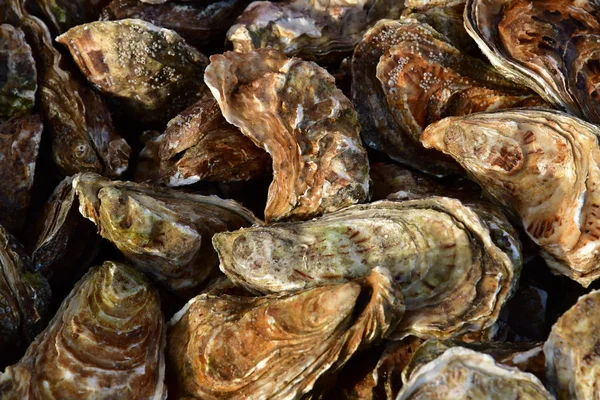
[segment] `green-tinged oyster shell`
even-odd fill
[[[216,99],[226,120],[236,126],[258,146],[266,150],[273,159],[273,181],[270,186],[265,215],[267,221],[290,219],[306,219],[364,201],[368,198],[368,159],[359,137],[359,125],[352,104],[335,85],[333,77],[325,70],[314,63],[286,57],[283,53],[272,49],[259,49],[243,54],[229,52],[211,57],[211,63],[206,69],[205,80]]]
[[[548,339],[544,345],[544,351],[546,358],[546,371],[552,387],[560,400],[572,400],[595,399],[600,395],[598,384],[600,377],[600,355],[599,351],[600,335],[600,291],[594,291],[579,298],[576,304],[562,315],[553,327]]]
[[[468,0],[465,9],[465,27],[484,53],[498,70],[509,78],[531,88],[555,106],[594,123],[600,123],[600,94],[598,87],[600,76],[597,66],[600,56],[600,22],[598,18],[600,7],[596,1],[550,0],[537,1],[529,0]]]
[[[248,52],[258,48],[272,47],[290,56],[297,56],[307,60],[327,62],[339,60],[352,51],[364,32],[375,22],[383,18],[399,18],[403,8],[403,1],[379,0],[324,1],[320,0],[290,0],[281,2],[256,1],[250,4],[227,33],[227,37],[236,52]]]
[[[54,47],[51,35],[47,27],[41,20],[28,14],[23,5],[24,0],[4,0],[0,9],[0,22],[6,21],[22,29],[33,51],[38,74],[41,108],[43,112],[45,127],[50,131],[53,160],[64,175],[70,175],[80,172],[88,171],[101,173],[107,176],[116,177],[122,174],[127,168],[131,150],[126,141],[115,133],[110,113],[102,98],[90,89],[74,75],[69,72],[70,66],[67,61]]]
[[[221,199],[215,196],[205,196],[182,193],[167,189],[129,182],[110,181],[96,174],[82,174],[75,177],[73,185],[78,196],[82,215],[97,224],[100,235],[111,242],[139,269],[147,273],[164,286],[185,297],[191,297],[199,292],[200,286],[207,277],[217,269],[218,257],[211,244],[213,234],[259,223],[252,213],[234,201]]]
[[[85,275],[62,304],[53,320],[42,334],[31,344],[24,357],[16,364],[7,368],[0,378],[0,391],[3,399],[12,400],[31,399],[144,399],[159,400],[166,399],[166,387],[164,383],[164,364],[165,328],[158,294],[140,273],[125,265],[108,261]]]
[[[395,400],[421,399],[436,400],[448,399],[499,400],[511,399],[536,400],[540,399],[549,400],[554,398],[534,375],[520,371],[516,368],[497,364],[491,356],[464,348],[455,347],[447,350],[440,356],[413,372]]]
[[[247,297],[200,295],[191,300],[170,322],[167,350],[168,368],[175,374],[178,384],[175,396],[199,399],[298,399],[311,390],[318,379],[339,369],[356,351],[376,342],[390,333],[403,315],[401,295],[393,287],[391,278],[385,270],[376,268],[369,277],[338,285],[326,286],[297,293],[283,293],[262,297]]]
[[[0,125],[0,224],[13,234],[19,235],[24,226],[29,206],[43,128],[42,120],[39,115],[16,118]]]
[[[0,27],[0,121],[28,114],[32,110],[34,106],[37,87],[37,74],[33,57],[31,52],[31,48],[26,41],[24,34],[20,29],[8,24],[2,24]]]
[[[49,21],[54,31],[58,33],[62,33],[74,26],[97,20],[104,6],[108,4],[111,0],[35,0],[36,7],[44,14],[39,16]]]
[[[207,63],[206,57],[185,42],[177,33],[137,19],[126,19],[117,21],[99,21],[77,26],[55,39],[67,47],[84,75],[97,89],[120,100],[138,119],[149,122],[165,122],[196,101],[206,90],[201,78]]]
[[[0,348],[2,348],[2,358],[0,362],[0,370],[4,367],[6,363],[15,362],[22,354],[26,347],[45,326],[49,319],[50,304],[51,296],[49,285],[44,278],[33,270],[30,260],[21,245],[0,225]],[[0,384],[0,394],[2,394],[2,389]]]
[[[523,110],[475,114],[463,117],[451,117],[429,126],[424,132],[422,142],[428,147],[442,151],[456,159],[482,188],[508,209],[519,216],[527,233],[542,249],[542,255],[553,272],[564,274],[586,286],[600,275],[600,220],[597,216],[600,209],[600,192],[597,187],[600,180],[600,149],[598,145],[599,127],[557,111]]]
[[[515,287],[520,269],[520,256],[514,261],[508,249],[504,249],[493,242],[489,229],[475,212],[457,200],[439,197],[402,202],[384,201],[350,207],[307,222],[283,223],[245,229],[214,235],[213,243],[219,254],[222,269],[235,283],[255,292],[271,293],[287,290],[298,290],[364,276],[377,266],[387,268],[403,292],[407,314],[398,327],[395,337],[403,337],[412,334],[423,337],[452,337],[466,332],[487,329],[494,323],[502,306]]]

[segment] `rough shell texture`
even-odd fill
[[[335,85],[334,79],[327,71],[313,63],[294,58],[288,58],[281,52],[271,49],[261,49],[243,54],[229,52],[211,57],[211,63],[206,71],[205,80],[219,104],[224,116],[228,122],[236,126],[258,146],[266,150],[273,159],[273,181],[269,189],[269,195],[265,213],[266,220],[307,219],[326,212],[330,212],[367,199],[369,182],[367,154],[360,141],[358,120],[352,104]]]
[[[313,0],[291,0],[282,2],[258,1],[251,3],[226,34],[236,52],[247,52],[259,48],[271,47],[282,51],[288,55],[301,57],[308,60],[329,62],[336,60],[351,52],[365,31],[378,20],[384,18],[398,18],[402,10],[402,1],[380,0],[347,0],[343,1]]]
[[[164,364],[165,328],[158,294],[140,273],[125,265],[108,261],[86,274],[63,303],[49,326],[33,342],[20,362],[8,368],[0,377],[0,391],[5,399],[115,399],[120,398],[161,400],[166,398],[166,387],[164,383]]]
[[[597,216],[600,209],[600,193],[597,186],[600,181],[600,149],[596,140],[600,133],[599,128],[578,119],[556,111],[526,110],[476,114],[464,117],[451,117],[429,126],[423,134],[423,143],[428,147],[435,148],[454,157],[487,192],[503,205],[519,216],[527,233],[543,250],[542,254],[549,266],[555,272],[564,274],[586,286],[600,275],[600,221]]]
[[[0,222],[7,230],[16,235],[20,233],[24,225],[29,205],[43,127],[40,116],[34,115],[13,119],[0,125],[0,178]]]
[[[69,29],[74,26],[93,21],[98,19],[103,7],[107,5],[110,0],[35,0],[36,7],[43,13],[42,17],[50,22],[52,27],[55,32],[61,33]]]
[[[37,87],[37,74],[31,48],[26,42],[24,34],[20,29],[8,24],[2,24],[0,27],[0,121],[25,115],[31,111],[34,106]]]
[[[110,241],[139,269],[147,273],[163,285],[185,297],[191,297],[199,292],[199,286],[213,272],[217,269],[218,258],[211,244],[211,239],[214,233],[251,225],[259,222],[250,211],[244,208],[234,201],[221,199],[215,196],[205,196],[181,193],[176,191],[129,182],[110,181],[96,174],[81,174],[74,179],[73,186],[78,196],[82,215],[97,224],[100,235]]]
[[[396,400],[421,399],[435,400],[463,398],[477,400],[489,399],[494,400],[512,399],[535,400],[541,399],[552,400],[552,396],[534,375],[522,372],[517,369],[497,364],[491,356],[456,346],[448,350],[439,357],[421,367],[414,372],[399,394]]]
[[[166,122],[180,111],[195,102],[205,91],[201,78],[207,62],[206,57],[185,42],[177,33],[137,19],[127,19],[116,21],[99,21],[77,26],[55,39],[67,47],[84,75],[97,89],[120,100],[139,119],[149,122]]]
[[[487,328],[495,322],[501,307],[515,287],[520,265],[493,242],[488,228],[476,214],[457,200],[439,197],[426,199],[402,202],[385,201],[355,206],[306,222],[284,223],[261,227],[256,227],[215,235],[213,242],[221,260],[221,268],[235,283],[252,291],[265,293],[286,290],[298,290],[367,275],[376,266],[387,268],[403,292],[407,312],[395,336],[402,337],[412,334],[425,337],[450,337],[466,332]]]
[[[240,132],[238,128],[230,124],[225,120],[215,99],[208,93],[198,102],[188,108],[168,123],[166,131],[148,146],[159,146],[155,155],[150,148],[143,150],[144,156],[150,155],[152,165],[145,166],[148,170],[140,176],[148,176],[161,183],[170,186],[190,185],[201,180],[223,182],[243,181],[267,175],[270,171],[271,162],[268,154]]]
[[[505,0],[469,0],[465,7],[465,25],[469,33],[477,42],[483,52],[498,69],[508,77],[529,87],[556,106],[594,123],[600,123],[600,94],[597,89],[599,77],[596,65],[600,57],[600,23],[598,19],[599,7],[595,1],[549,0],[538,1],[526,0],[511,1]]]
[[[124,139],[115,133],[110,113],[102,98],[88,88],[75,76],[70,73],[68,63],[54,47],[51,35],[46,25],[40,20],[28,14],[23,7],[22,0],[5,0],[0,11],[0,18],[20,27],[25,33],[28,42],[32,47],[38,74],[41,108],[43,112],[45,126],[50,132],[52,147],[52,158],[63,174],[68,175],[86,171],[97,172],[112,177],[117,177],[126,170],[131,149]]]
[[[416,141],[420,139],[423,130],[426,126],[447,116],[468,114],[485,111],[526,106],[536,106],[545,104],[540,98],[508,81],[481,60],[463,54],[458,50],[444,37],[434,33],[425,23],[420,28],[415,21],[403,26],[411,28],[395,32],[397,40],[379,59],[376,75],[386,96],[388,108],[402,131]]]
[[[113,0],[105,9],[102,14],[103,20],[117,20],[129,18],[140,19],[168,29],[174,30],[192,45],[201,47],[214,44],[215,40],[222,43],[226,31],[233,24],[235,19],[249,2],[248,0],[228,0],[204,2],[191,2],[187,3],[177,2],[167,2],[160,4],[150,4],[136,0]]]
[[[245,297],[201,295],[191,300],[171,321],[167,349],[168,366],[173,369],[178,379],[178,396],[201,399],[297,399],[310,390],[320,377],[339,368],[359,349],[379,340],[390,332],[402,317],[403,307],[400,294],[392,286],[391,278],[384,269],[376,269],[368,278],[332,286],[326,286],[297,293],[285,293],[257,298]]]
[[[424,172],[440,176],[460,172],[459,167],[450,159],[436,152],[424,149],[422,145],[413,139],[398,123],[389,108],[385,92],[376,76],[379,60],[389,49],[397,43],[427,35],[443,39],[443,36],[427,25],[409,19],[400,21],[382,20],[366,32],[360,43],[356,46],[352,60],[352,98],[357,112],[361,127],[361,135],[366,144],[370,147],[383,152],[396,161],[408,165]]]
[[[26,347],[45,326],[49,319],[51,293],[49,285],[41,275],[34,272],[29,258],[21,246],[5,229],[0,226],[0,311],[0,346],[3,350],[0,365],[0,369],[4,367],[6,362],[14,362],[13,357],[21,357],[20,351],[24,351]],[[0,384],[0,395],[2,390]]]
[[[575,305],[561,316],[553,327],[549,337],[544,346],[544,351],[546,358],[546,368],[549,379],[559,399],[571,399],[578,400],[599,398],[600,390],[597,385],[600,378],[600,355],[598,350],[600,337],[600,291],[593,291],[579,299]]]

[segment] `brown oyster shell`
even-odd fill
[[[23,30],[36,58],[41,102],[45,126],[50,132],[52,147],[52,157],[62,174],[69,175],[85,171],[102,173],[110,177],[117,177],[127,169],[129,157],[131,150],[126,141],[115,133],[110,113],[103,99],[84,85],[77,77],[69,72],[70,65],[54,47],[51,35],[47,27],[41,20],[28,14],[25,10],[21,0],[5,0],[0,11],[0,20],[4,19]]]
[[[211,45],[216,41],[222,44],[225,33],[229,27],[233,25],[235,19],[249,2],[249,0],[226,0],[210,2],[166,2],[159,4],[134,0],[112,0],[102,13],[102,20],[117,20],[131,18],[144,20],[156,25],[175,31],[185,39],[189,44],[199,47]]]
[[[42,120],[37,114],[25,117],[13,119],[0,125],[0,178],[0,223],[13,234],[18,235],[24,226],[31,195],[43,127]]]
[[[8,367],[0,377],[0,392],[6,400],[31,398],[40,399],[83,399],[116,398],[166,400],[166,388],[164,382],[164,364],[165,328],[158,294],[140,273],[125,265],[107,261],[84,276],[61,306],[56,315],[44,332],[37,337],[18,364]]]
[[[366,200],[368,196],[368,165],[367,154],[360,141],[358,121],[352,104],[335,85],[333,77],[316,64],[295,58],[288,58],[281,52],[271,49],[260,49],[244,54],[229,52],[211,57],[211,63],[206,71],[205,80],[216,99],[226,120],[236,126],[258,146],[266,150],[273,159],[273,181],[269,189],[269,196],[264,216],[268,222],[286,219],[306,219]]]
[[[380,57],[376,75],[386,96],[388,108],[401,129],[415,141],[419,140],[424,128],[430,124],[448,116],[458,116],[479,112],[518,107],[544,105],[543,100],[508,81],[481,60],[463,54],[441,35],[436,35],[424,24],[422,30],[415,26],[400,31],[409,36],[399,40]],[[417,24],[415,19],[410,24]],[[410,31],[414,36],[408,35]]]
[[[440,356],[415,371],[398,395],[397,400],[424,399],[435,400],[465,398],[476,400],[493,399],[505,399],[550,400],[554,397],[546,390],[542,384],[534,375],[520,371],[516,368],[509,367],[496,363],[491,356],[461,347],[454,347],[447,350]]]
[[[376,70],[381,56],[385,54],[392,46],[405,40],[427,35],[432,35],[443,40],[443,36],[427,25],[409,19],[400,21],[382,20],[364,34],[363,39],[358,44],[355,49],[352,61],[352,99],[357,112],[361,127],[361,137],[368,146],[374,149],[385,153],[394,160],[424,172],[435,175],[442,176],[460,172],[459,167],[450,159],[436,152],[424,149],[422,145],[412,138],[397,121],[388,106],[386,95],[376,75]]]
[[[29,257],[19,243],[0,224],[0,348],[2,348],[2,356],[0,360],[0,371],[8,363],[17,361],[26,347],[46,325],[50,316],[50,305],[51,295],[48,283],[40,274],[34,272]],[[3,392],[0,383],[0,396]]]
[[[183,109],[192,104],[206,91],[200,78],[207,63],[206,57],[185,42],[177,33],[137,19],[126,19],[117,21],[99,21],[77,26],[55,39],[67,47],[85,77],[100,91],[118,99],[139,119],[150,123],[167,121]]]
[[[594,291],[579,298],[576,304],[562,315],[552,328],[550,335],[544,346],[544,351],[546,358],[546,371],[552,386],[560,400],[567,399],[580,400],[598,398],[600,391],[598,387],[599,373],[598,367],[600,356],[598,349],[600,326],[600,291]]]
[[[150,164],[143,167],[150,170],[141,173],[141,178],[148,177],[152,180],[170,186],[179,186],[192,184],[201,181],[231,182],[247,180],[267,175],[270,171],[270,159],[267,153],[258,147],[235,127],[225,120],[215,99],[208,93],[198,102],[188,108],[168,123],[165,133],[149,143],[143,153]],[[158,146],[157,152],[153,152],[151,147]]]
[[[34,107],[37,88],[37,73],[30,45],[26,42],[24,34],[20,29],[8,24],[1,24],[0,29],[0,75],[2,78],[0,88],[0,122],[15,117],[23,116],[29,113]]]
[[[220,268],[237,284],[251,291],[266,293],[303,289],[336,282],[342,282],[368,274],[376,266],[387,268],[402,291],[406,306],[406,314],[394,337],[401,338],[410,335],[446,338],[456,336],[466,332],[482,330],[494,325],[502,306],[515,287],[520,269],[520,257],[514,260],[508,250],[497,246],[493,241],[489,229],[477,214],[457,200],[439,197],[402,202],[384,201],[355,206],[308,221],[259,226],[215,235],[212,242],[221,260]]]
[[[153,279],[180,295],[189,298],[198,293],[201,285],[209,275],[217,270],[218,257],[210,242],[214,233],[236,229],[259,222],[252,213],[234,201],[221,199],[215,196],[205,196],[182,193],[167,189],[129,182],[110,181],[98,175],[89,173],[76,176],[72,184],[79,198],[81,214],[96,224],[100,235],[112,243],[139,269],[150,275]]]
[[[339,60],[352,51],[364,32],[376,21],[383,18],[398,18],[403,8],[403,1],[378,0],[329,1],[313,0],[289,0],[281,2],[257,1],[250,4],[227,33],[227,38],[232,44],[234,50],[238,52],[249,52],[255,49],[270,47],[281,51],[290,56],[297,56],[307,60],[329,62]]]
[[[550,103],[568,112],[594,123],[600,123],[600,95],[597,89],[599,77],[596,65],[600,57],[600,22],[598,18],[598,4],[592,1],[550,0],[539,1],[523,0],[514,1],[502,0],[469,0],[465,7],[465,26],[470,35],[475,39],[483,52],[502,73],[511,79],[531,88]]]
[[[454,157],[483,188],[501,204],[519,216],[529,237],[542,248],[542,255],[553,272],[563,274],[586,286],[599,276],[598,260],[600,256],[600,222],[596,216],[600,205],[600,195],[596,187],[600,177],[600,149],[597,142],[600,131],[598,127],[557,111],[527,110],[522,110],[475,114],[463,117],[450,117],[428,127],[423,135],[423,143],[428,147],[435,148]]]
[[[272,400],[299,398],[310,390],[322,376],[337,370],[359,349],[378,341],[392,331],[402,316],[403,310],[401,296],[392,286],[391,278],[384,269],[375,269],[368,278],[332,286],[326,286],[297,293],[283,293],[257,298],[245,297],[201,295],[194,298],[171,320],[167,348],[168,365],[177,378],[179,397],[203,399],[230,399],[267,398]]]

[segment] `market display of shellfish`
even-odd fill
[[[505,400],[594,400],[600,395],[600,2],[585,0],[0,0],[0,400],[164,399],[199,400]]]

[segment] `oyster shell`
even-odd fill
[[[2,24],[0,27],[0,73],[2,77],[0,87],[0,122],[15,117],[26,115],[33,109],[35,101],[35,96],[37,89],[37,73],[30,45],[26,42],[24,34],[20,29],[8,24]]]
[[[0,348],[2,348],[2,358],[0,362],[0,370],[8,363],[16,361],[22,354],[26,347],[45,326],[50,316],[50,305],[51,295],[49,286],[45,279],[39,274],[34,272],[29,258],[21,246],[1,225],[0,228]],[[3,388],[0,384],[0,395]]]
[[[341,282],[368,274],[376,266],[387,268],[402,291],[406,306],[406,314],[394,337],[404,337],[410,334],[425,337],[449,337],[489,327],[495,322],[501,307],[515,287],[520,268],[503,249],[494,244],[489,231],[477,214],[457,200],[439,197],[402,202],[385,201],[355,206],[306,222],[282,223],[217,234],[212,239],[221,261],[220,268],[237,284],[251,291],[267,293],[303,289],[331,283]]]
[[[600,257],[600,222],[596,216],[600,203],[600,194],[596,188],[600,175],[600,151],[597,141],[600,131],[598,127],[557,111],[527,110],[517,110],[477,114],[461,117],[450,117],[430,126],[425,130],[422,140],[426,147],[434,148],[454,157],[483,188],[500,203],[518,215],[531,239],[541,247],[541,253],[553,272],[564,274],[586,286],[600,275],[599,261]]]
[[[108,4],[110,0],[35,0],[36,7],[43,13],[43,17],[50,22],[54,31],[61,33],[69,29],[74,26],[92,21],[97,20],[104,6]]]
[[[126,141],[115,133],[110,113],[102,98],[88,88],[75,76],[69,72],[69,66],[64,58],[53,46],[53,41],[46,25],[40,20],[24,11],[23,0],[4,0],[0,12],[0,21],[5,20],[21,28],[24,32],[36,58],[42,111],[46,128],[50,131],[52,144],[52,158],[64,175],[71,175],[78,172],[87,171],[102,173],[110,177],[117,177],[127,169],[128,161],[131,150]]]
[[[29,205],[43,127],[41,119],[37,114],[25,117],[13,119],[0,125],[0,177],[0,223],[13,234],[18,235],[21,231],[24,225]]]
[[[568,0],[537,1],[525,0],[512,1],[504,0],[468,0],[465,9],[465,27],[484,53],[498,70],[511,79],[531,88],[550,103],[570,113],[594,123],[600,123],[600,94],[597,89],[598,78],[596,65],[600,54],[600,22],[598,18],[598,4],[592,1],[586,0],[575,2]]]
[[[330,212],[367,199],[369,182],[367,154],[360,141],[358,121],[352,104],[335,85],[334,79],[325,70],[313,63],[294,58],[288,58],[281,52],[271,49],[259,49],[243,54],[232,52],[211,56],[211,63],[206,69],[205,80],[216,99],[226,120],[236,126],[258,146],[266,150],[273,159],[273,181],[269,189],[269,195],[265,215],[267,221],[290,219],[307,219],[326,212]]]
[[[551,395],[534,375],[520,371],[516,368],[507,367],[496,363],[491,356],[456,346],[445,351],[442,355],[418,369],[412,374],[398,395],[397,400],[420,399],[449,399],[466,398],[475,400],[494,399],[553,399]]]
[[[76,176],[73,182],[73,186],[79,198],[81,214],[97,225],[100,235],[112,243],[139,269],[147,273],[158,282],[182,296],[191,297],[198,293],[200,284],[217,269],[218,259],[210,240],[214,233],[238,228],[259,222],[250,211],[244,208],[234,201],[223,200],[215,196],[205,196],[182,193],[166,189],[128,182],[110,181],[98,175],[89,173]]]
[[[369,147],[386,153],[390,158],[424,172],[440,176],[461,172],[459,167],[450,159],[436,152],[427,150],[404,131],[402,126],[397,122],[388,105],[386,94],[376,76],[377,68],[380,58],[394,45],[408,39],[429,35],[444,40],[443,36],[430,27],[415,20],[410,19],[398,21],[382,20],[366,32],[356,47],[352,59],[352,99],[360,120],[362,138]]]
[[[142,175],[157,175],[155,180],[169,186],[189,185],[202,180],[222,182],[230,182],[246,180],[263,176],[270,172],[270,160],[268,154],[258,147],[235,127],[225,120],[215,99],[208,93],[198,102],[188,108],[168,123],[165,133],[149,144],[149,146],[159,146],[154,156],[151,149],[143,150],[149,156],[153,167],[147,166],[151,170]]]
[[[175,31],[192,45],[200,47],[211,45],[217,41],[222,44],[225,33],[229,27],[233,25],[235,19],[249,2],[249,0],[228,0],[204,2],[166,2],[159,4],[134,0],[113,0],[102,12],[102,20],[117,20],[131,18],[144,20],[156,25]]]
[[[392,280],[385,270],[377,268],[367,278],[342,284],[317,288],[297,293],[285,293],[257,298],[247,297],[200,295],[191,300],[170,322],[167,350],[168,368],[174,372],[178,381],[179,397],[206,399],[296,399],[310,391],[319,378],[338,369],[359,349],[378,341],[392,331],[402,316],[403,310],[401,296],[392,286]]]
[[[5,399],[96,399],[103,398],[152,399],[166,399],[166,388],[164,384],[164,364],[165,328],[158,294],[140,273],[125,265],[108,261],[86,274],[63,303],[52,321],[43,333],[31,344],[23,358],[15,365],[8,367],[0,377],[0,391]]]
[[[599,372],[598,368],[600,355],[598,351],[600,326],[600,291],[594,291],[579,298],[576,304],[562,315],[553,327],[547,341],[544,345],[544,351],[546,358],[546,371],[549,379],[559,399],[591,399],[598,398],[600,391],[598,387]]]
[[[99,21],[77,26],[55,39],[67,47],[84,75],[97,89],[106,94],[117,98],[139,119],[150,123],[167,121],[183,109],[192,104],[206,91],[200,79],[207,63],[206,57],[189,45],[176,33],[137,19],[125,19],[117,21]]]
[[[403,7],[403,1],[379,0],[326,1],[318,0],[289,0],[281,2],[257,1],[250,4],[227,33],[227,37],[236,52],[249,52],[255,49],[270,47],[281,51],[290,56],[296,56],[313,61],[330,62],[339,60],[352,51],[365,31],[378,20],[384,18],[399,18]]]

